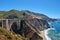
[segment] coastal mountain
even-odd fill
[[[27,10],[18,11],[18,10],[10,10],[10,11],[0,11],[0,19],[2,19],[2,20],[0,20],[1,27],[3,27],[3,28],[1,28],[3,31],[4,32],[4,31],[6,29],[7,31],[5,31],[6,32],[8,31],[8,35],[6,36],[7,33],[5,34],[3,33],[5,39],[5,37],[8,38],[6,40],[12,38],[12,40],[15,40],[15,39],[17,40],[20,40],[19,37],[21,38],[21,37],[24,37],[21,40],[25,39],[24,40],[44,40],[44,36],[41,33],[42,33],[41,31],[47,30],[46,29],[50,28],[50,27],[49,25],[48,22],[55,21],[56,19],[49,18],[48,16],[45,15],[40,13],[35,13],[35,12],[32,12]],[[14,39],[11,37],[10,36],[13,36],[13,35],[11,35],[11,33],[10,32],[15,33],[17,36],[20,36],[16,39],[16,37],[14,37]],[[2,24],[4,25],[2,26]],[[11,23],[11,26],[10,23]],[[7,19],[9,19],[7,20]],[[7,28],[9,28],[7,29]],[[7,37],[7,36],[9,36]],[[26,39],[26,38],[28,38]],[[12,22],[12,23],[11,22]],[[2,32],[1,33],[2,33]],[[15,35],[14,35],[15,36]],[[1,37],[0,37],[1,38]]]
[[[49,17],[43,14],[39,13],[37,13],[26,10],[18,11],[20,10],[11,10],[9,11],[0,11],[0,20],[1,18],[8,19],[16,19],[17,18],[22,19],[27,17],[32,16],[35,18],[41,19],[49,21],[55,21],[56,19],[49,18]]]

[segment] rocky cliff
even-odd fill
[[[23,19],[23,20],[21,20],[21,22],[20,22],[20,29],[18,30],[17,27],[15,28],[15,26],[12,27],[11,29],[12,29],[13,32],[14,32],[21,35],[22,36],[26,37],[26,38],[29,38],[29,40],[43,40],[43,37],[41,37],[40,31],[46,30],[44,30],[50,28],[48,22],[46,20],[38,19],[37,18],[27,18],[27,19]],[[15,24],[14,24],[15,25]],[[15,28],[15,29],[14,29]]]

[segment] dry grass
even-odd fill
[[[5,29],[0,27],[0,40],[28,40],[28,39],[21,36],[12,32],[8,31]]]

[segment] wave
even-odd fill
[[[48,31],[51,30],[55,30],[55,28],[49,28],[45,30],[45,34],[46,40],[52,40],[48,35]]]

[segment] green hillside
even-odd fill
[[[6,18],[10,19],[15,18],[22,18],[33,14],[34,15],[46,17],[48,18],[48,17],[42,14],[36,13],[26,10],[19,11],[17,10],[11,10],[9,11],[0,11],[0,18]]]
[[[57,19],[52,19],[45,15],[44,14],[32,12],[27,10],[23,10],[19,11],[20,10],[16,10],[12,9],[14,10],[4,11],[0,11],[0,19],[3,19],[1,18],[6,19],[23,19],[28,17],[32,15],[34,15],[42,18],[43,20],[52,21],[56,20]]]

